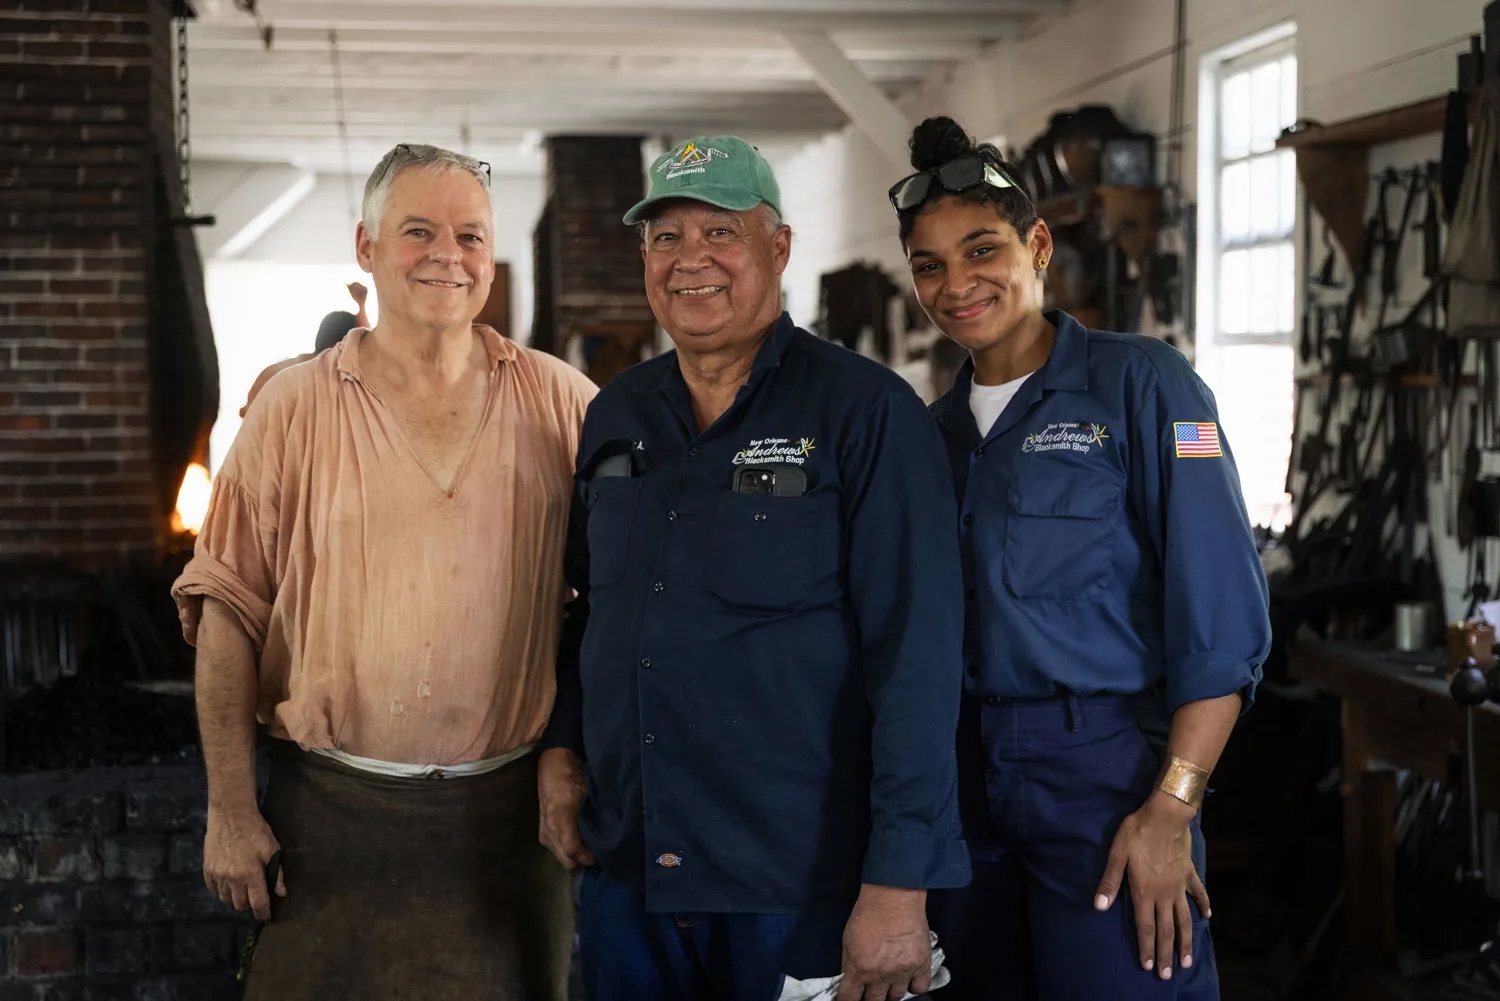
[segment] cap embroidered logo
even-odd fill
[[[713,147],[701,147],[690,141],[673,157],[667,159],[655,168],[658,173],[668,171],[666,177],[670,179],[690,173],[706,173],[707,164],[716,159],[729,159],[729,153]]]

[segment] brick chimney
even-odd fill
[[[558,136],[547,139],[547,200],[535,233],[536,314],[533,325],[533,346],[566,357],[575,338],[581,342],[584,371],[601,386],[621,370],[641,360],[655,339],[656,323],[645,295],[638,236],[621,222],[624,213],[643,196],[642,137],[596,136]]]
[[[185,466],[203,454],[218,398],[217,364],[202,286],[201,264],[184,213],[174,130],[174,9],[168,0],[14,0],[0,19],[0,399],[0,568],[47,567],[83,572],[161,548]]]

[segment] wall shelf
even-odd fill
[[[1276,141],[1276,147],[1295,151],[1297,171],[1311,206],[1325,221],[1352,266],[1364,256],[1366,234],[1365,219],[1369,185],[1369,147],[1435,133],[1443,129],[1448,96],[1442,96],[1329,124],[1287,131]]]
[[[1368,146],[1441,131],[1447,102],[1446,95],[1399,107],[1385,110],[1327,125],[1318,125],[1284,133],[1275,143],[1278,148],[1302,149],[1335,146]]]

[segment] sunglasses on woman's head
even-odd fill
[[[961,193],[984,183],[997,189],[1014,188],[1030,200],[1024,188],[1005,170],[993,156],[983,153],[970,153],[949,161],[933,168],[915,173],[899,181],[889,189],[888,196],[894,208],[899,212],[920,206],[930,195],[934,181],[949,193]]]

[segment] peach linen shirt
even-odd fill
[[[555,357],[517,346],[478,324],[490,358],[489,393],[478,432],[449,490],[443,490],[412,453],[390,412],[361,373],[359,352],[367,331],[359,330],[313,360],[276,374],[255,401],[214,482],[211,503],[192,558],[172,588],[188,643],[195,643],[203,596],[221,600],[236,614],[258,651],[257,717],[276,735],[310,749],[332,749],[367,758],[420,765],[458,765],[506,754],[538,740],[555,697],[554,662],[567,590],[562,570],[574,461],[584,412],[597,389],[583,374]]]

